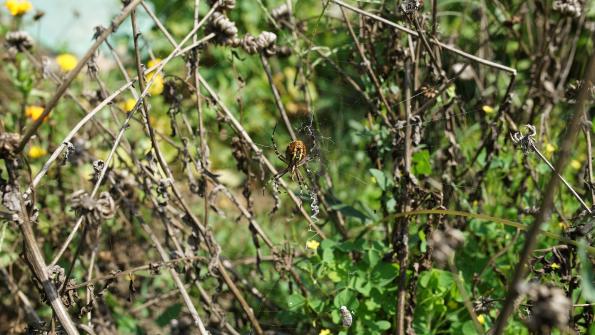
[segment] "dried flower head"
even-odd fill
[[[238,30],[234,22],[230,20],[226,15],[220,12],[214,11],[211,17],[211,24],[210,22],[211,29],[219,35],[218,38],[221,41],[225,41],[236,36],[238,32]]]
[[[227,11],[235,8],[236,2],[236,0],[210,0],[209,2],[211,6],[218,4],[218,9],[222,10],[223,11]]]
[[[72,207],[78,215],[84,215],[88,222],[96,224],[104,220],[109,219],[113,217],[116,209],[114,200],[108,192],[102,192],[97,200],[91,197],[83,190],[79,190],[72,194],[71,199],[71,203]]]
[[[340,310],[342,325],[345,327],[349,327],[352,325],[353,319],[351,312],[350,312],[346,306],[342,306],[341,305]]]
[[[30,50],[33,46],[34,43],[32,38],[26,32],[22,31],[11,32],[7,33],[6,37],[6,41],[5,43],[7,48],[10,53],[22,52],[26,50]]]
[[[582,3],[578,0],[555,0],[553,3],[553,10],[559,12],[563,15],[570,16],[577,18],[580,17],[583,9]]]
[[[437,263],[442,265],[448,262],[454,255],[455,250],[464,242],[464,235],[460,230],[452,228],[448,228],[444,231],[436,230],[432,235],[430,242],[430,244],[433,250],[432,255],[434,259]]]
[[[282,4],[282,5],[271,10],[271,15],[275,20],[279,21],[289,19],[289,15],[290,13],[289,8],[286,3]]]
[[[257,36],[254,36],[248,33],[242,38],[234,38],[229,40],[229,44],[234,47],[241,47],[245,51],[250,54],[254,54],[262,52],[267,56],[272,56],[277,53],[277,49],[275,43],[277,37],[275,33],[264,31]]]
[[[529,318],[527,320],[527,326],[532,330],[541,333],[549,333],[554,328],[563,328],[568,325],[569,317],[569,311],[571,310],[572,304],[562,289],[536,283],[531,283],[524,287],[523,291],[525,291],[529,300],[532,305]]]
[[[9,158],[13,156],[14,152],[20,141],[20,135],[16,133],[0,133],[0,158]]]

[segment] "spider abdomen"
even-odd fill
[[[294,140],[287,146],[286,153],[286,159],[288,160],[288,164],[294,166],[301,162],[306,158],[307,154],[307,148],[305,144],[300,140]]]

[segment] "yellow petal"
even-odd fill
[[[74,55],[66,53],[65,54],[61,54],[56,57],[56,62],[59,66],[62,71],[67,72],[73,70],[76,66],[78,62],[77,58]]]
[[[156,59],[149,60],[146,67],[151,68],[155,66],[161,62],[163,60],[159,58],[154,58]]]
[[[20,16],[26,13],[32,9],[33,7],[30,1],[26,0],[8,0],[5,2],[5,6],[8,10],[12,16]]]
[[[315,250],[319,247],[320,243],[318,241],[314,240],[310,240],[306,242],[306,246],[308,249]]]
[[[554,270],[556,270],[560,268],[560,265],[554,262],[555,263],[553,263],[549,266]]]
[[[132,98],[129,98],[119,104],[119,107],[126,112],[131,112],[136,104],[136,100]]]
[[[496,110],[492,107],[488,105],[483,105],[482,110],[487,114],[491,114],[495,112]]]
[[[328,329],[322,329],[319,333],[319,335],[330,335],[331,333],[332,332]]]
[[[41,116],[44,110],[44,108],[40,106],[37,106],[33,105],[31,106],[27,106],[25,109],[25,115],[35,121]],[[47,117],[43,120],[47,119]]]
[[[555,152],[556,149],[555,146],[549,143],[548,142],[545,146],[545,151],[547,154],[551,154]]]
[[[582,166],[581,162],[577,160],[572,160],[570,163],[571,167],[576,170],[580,170]]]
[[[154,95],[152,96],[159,95],[163,92],[164,88],[164,81],[163,76],[164,75],[160,74],[155,75],[154,73],[149,73],[146,77],[146,82],[150,81],[153,77],[154,76],[155,78],[150,88],[149,89],[149,94]]]
[[[47,151],[43,148],[39,146],[35,145],[31,146],[28,152],[28,156],[33,159],[36,159],[45,156],[47,153]]]
[[[477,316],[477,320],[482,326],[485,323],[486,319],[484,314],[481,314]]]

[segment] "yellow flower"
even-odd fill
[[[486,114],[491,114],[495,112],[496,110],[492,107],[488,105],[484,105],[483,104],[482,109]]]
[[[31,106],[27,106],[25,109],[25,115],[35,121],[40,117],[44,110],[44,108],[40,106],[37,106],[33,105]],[[47,120],[47,115],[44,119],[44,121]]]
[[[39,146],[35,145],[32,145],[28,152],[28,156],[33,159],[36,159],[45,156],[47,153],[47,151],[43,148]]]
[[[153,82],[151,87],[149,89],[149,94],[154,95],[152,96],[159,95],[163,92],[164,88],[164,82],[163,75],[161,74],[157,74]],[[152,79],[155,74],[155,73],[151,72],[146,76],[146,80],[147,82]]]
[[[554,262],[555,263],[553,263],[549,266],[554,270],[560,269],[560,265]]]
[[[555,146],[549,143],[548,142],[545,146],[545,151],[547,155],[550,155],[555,152],[556,149]]]
[[[310,240],[306,242],[306,246],[308,249],[315,250],[319,247],[320,243],[318,241],[314,240]]]
[[[122,101],[119,105],[120,108],[126,112],[128,112],[132,111],[136,104],[136,100],[132,98],[127,98],[123,103]]]
[[[477,316],[477,320],[482,326],[485,323],[486,319],[484,314],[481,314]]]
[[[64,53],[65,54],[61,54],[56,57],[56,61],[62,71],[67,72],[71,71],[72,70],[76,67],[78,62],[77,58],[73,55],[72,54]]]
[[[564,222],[559,222],[558,225],[560,229],[565,230],[569,228],[568,224],[567,224]]]
[[[33,6],[32,5],[30,1],[26,0],[8,0],[5,2],[5,6],[8,10],[12,16],[21,16],[31,10]]]
[[[331,331],[328,329],[324,329],[320,331],[319,334],[320,335],[331,335]]]
[[[577,160],[572,160],[570,164],[572,168],[576,170],[580,170],[582,166],[581,162]]]
[[[159,58],[154,58],[156,59],[149,60],[147,64],[148,69],[149,68],[153,68],[152,67],[157,65],[163,60]]]

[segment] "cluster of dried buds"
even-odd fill
[[[216,33],[218,42],[224,44],[237,48],[241,48],[249,54],[263,53],[265,55],[269,57],[276,55],[286,56],[290,54],[291,50],[286,47],[278,47],[275,43],[277,39],[277,35],[271,32],[265,31],[256,36],[248,33],[242,37],[238,37],[238,30],[234,22],[229,19],[223,12],[216,11],[212,14],[210,24],[210,30]]]
[[[111,196],[108,192],[102,192],[97,200],[96,200],[91,197],[83,190],[79,190],[72,194],[71,199],[72,207],[78,215],[84,215],[91,223],[98,223],[102,220],[110,219],[114,216],[116,208],[115,207],[115,203]]]
[[[452,228],[448,228],[444,231],[436,230],[432,235],[430,242],[430,246],[432,247],[432,255],[434,259],[438,264],[442,265],[447,263],[454,255],[455,250],[464,242],[464,238],[463,234],[460,230]]]
[[[555,0],[553,3],[553,10],[559,12],[563,15],[571,16],[576,18],[580,17],[583,9],[583,6],[580,0]]]
[[[548,286],[537,283],[531,283],[524,286],[521,291],[526,293],[531,305],[529,317],[526,322],[530,329],[539,333],[549,333],[554,328],[564,329],[568,325],[570,312],[572,304],[562,289],[555,287]]]
[[[76,283],[73,279],[68,279],[68,281],[65,285],[66,277],[65,272],[63,268],[57,265],[52,266],[48,267],[48,272],[49,278],[55,286],[57,288],[65,287],[59,291],[63,292],[61,295],[61,299],[63,303],[67,308],[77,303],[78,297],[77,291],[73,288]]]
[[[286,3],[282,4],[282,5],[271,10],[271,17],[277,21],[288,20],[290,17],[290,12],[289,8]]]
[[[9,53],[14,55],[18,52],[22,52],[26,50],[30,50],[33,46],[33,40],[26,32],[20,31],[12,32],[7,33],[5,43]]]

